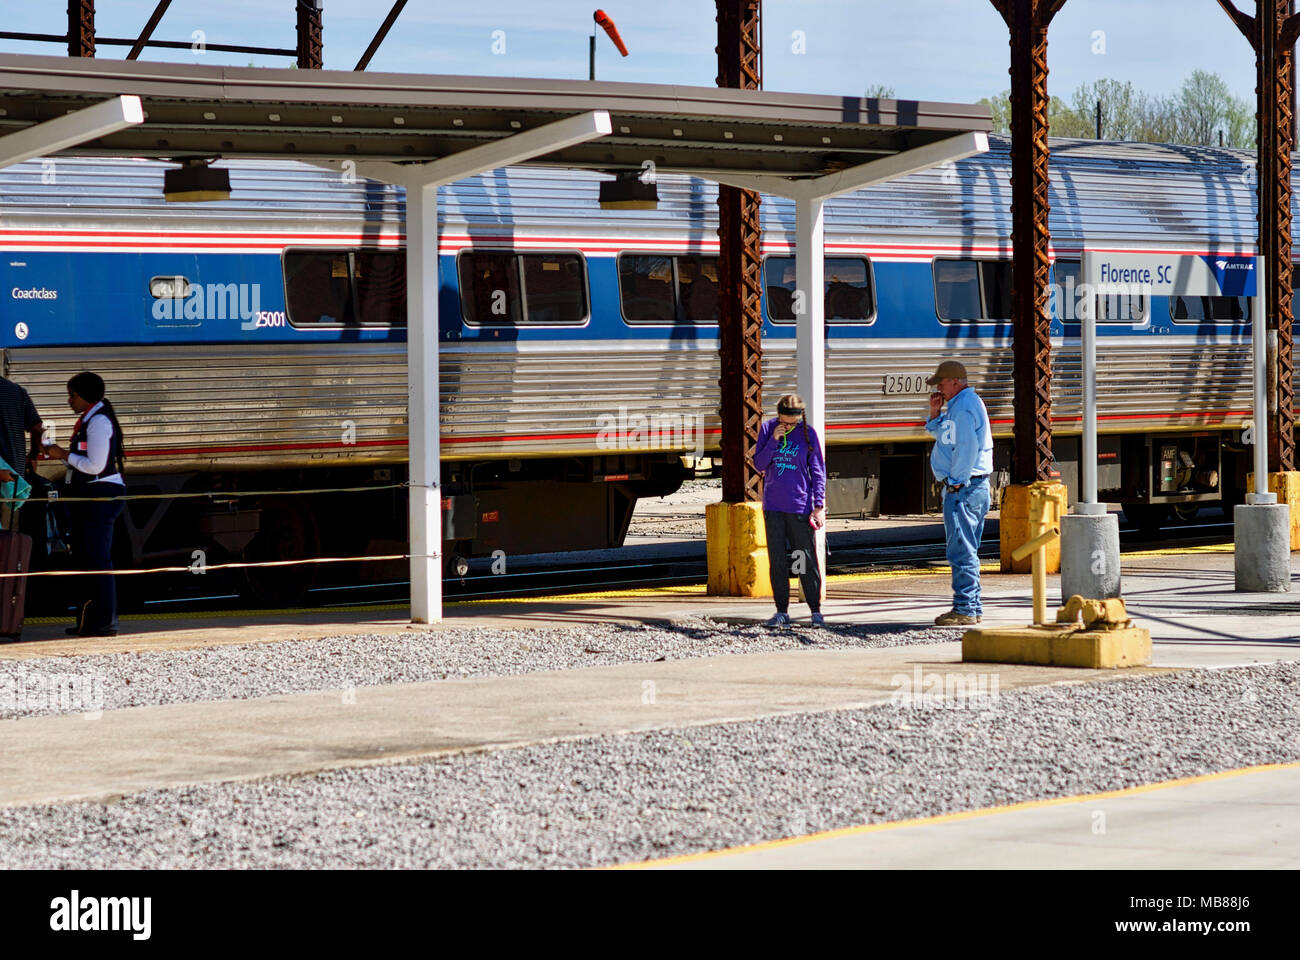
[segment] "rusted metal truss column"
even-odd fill
[[[1013,294],[1014,357],[1014,443],[1012,482],[1025,483],[1050,479],[1052,455],[1050,318],[1048,313],[1049,253],[1049,220],[1047,52],[1048,26],[1066,0],[991,0],[1010,30],[1011,76]]]
[[[719,186],[719,340],[723,482],[722,501],[732,503],[762,499],[762,479],[752,463],[762,419],[762,321],[760,309],[761,273],[759,198],[757,192]],[[761,0],[716,0],[718,32],[718,87],[757,89],[761,86],[760,31]]]
[[[1293,50],[1300,32],[1300,15],[1290,14],[1291,0],[1260,0],[1254,18],[1241,13],[1230,0],[1219,2],[1251,44],[1256,54],[1257,80],[1258,197],[1259,253],[1264,262],[1265,298],[1268,329],[1268,471],[1295,471],[1293,356],[1292,341],[1293,307],[1291,152],[1295,135]]]
[[[322,0],[297,0],[297,66],[301,69],[323,69],[322,25]]]
[[[95,13],[94,0],[68,0],[68,53],[69,57],[95,58]]]

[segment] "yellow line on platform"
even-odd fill
[[[1116,799],[1169,788],[1219,780],[1253,773],[1300,768],[1300,762],[1259,765],[1110,791],[1029,801],[1003,806],[964,811],[922,818],[863,825],[725,849],[613,866],[604,869],[625,870],[679,864],[719,858],[742,853],[760,851],[803,844],[818,840],[860,835],[894,829],[948,823],[1024,810],[1107,799]]]
[[[1235,553],[1235,544],[1229,543],[1227,544],[1209,544],[1183,547],[1179,548],[1166,548],[1126,553],[1122,555],[1121,560],[1125,557],[1147,557],[1202,553]]]

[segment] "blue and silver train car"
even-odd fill
[[[0,326],[7,376],[23,384],[62,439],[71,426],[62,383],[83,367],[104,375],[125,428],[132,489],[165,493],[214,491],[210,498],[137,500],[125,516],[132,563],[174,560],[198,547],[261,559],[390,551],[405,539],[405,376],[403,190],[290,161],[229,161],[232,198],[198,205],[164,202],[162,161],[57,158],[0,170],[0,262],[7,307]],[[496,171],[451,185],[440,192],[441,424],[448,556],[621,544],[637,498],[671,492],[685,476],[682,457],[718,449],[716,188],[704,181],[661,175],[657,211],[601,211],[596,174],[529,167]],[[990,408],[1000,482],[1005,480],[1012,422],[1010,191],[1007,144],[995,138],[990,153],[830,201],[826,208],[827,430],[833,515],[913,513],[937,504],[925,466],[925,376],[943,356],[961,359]],[[1249,303],[1233,298],[1120,298],[1103,302],[1098,326],[1102,496],[1148,513],[1237,498],[1244,486],[1243,420],[1249,416]],[[1054,414],[1059,473],[1072,487],[1077,471],[1080,402],[1075,287],[1083,247],[1197,253],[1251,251],[1255,234],[1253,159],[1240,151],[1056,140],[1052,158]],[[793,204],[767,197],[762,204],[764,264],[764,376],[767,405],[795,386]],[[220,492],[357,488],[372,492],[220,498]]]

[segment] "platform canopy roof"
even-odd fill
[[[650,159],[659,170],[810,179],[992,127],[987,107],[975,105],[624,83],[234,67],[0,54],[0,137],[122,95],[140,97],[145,120],[64,149],[68,154],[161,157],[290,157],[426,163],[563,119],[595,111],[608,111],[612,128],[608,135],[562,147],[524,161],[535,164],[615,171],[640,169]]]

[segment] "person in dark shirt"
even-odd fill
[[[22,386],[0,376],[0,455],[8,469],[0,468],[0,482],[9,482],[24,475],[27,462],[27,442],[25,434],[39,435],[42,429],[42,421],[28,393]]]

